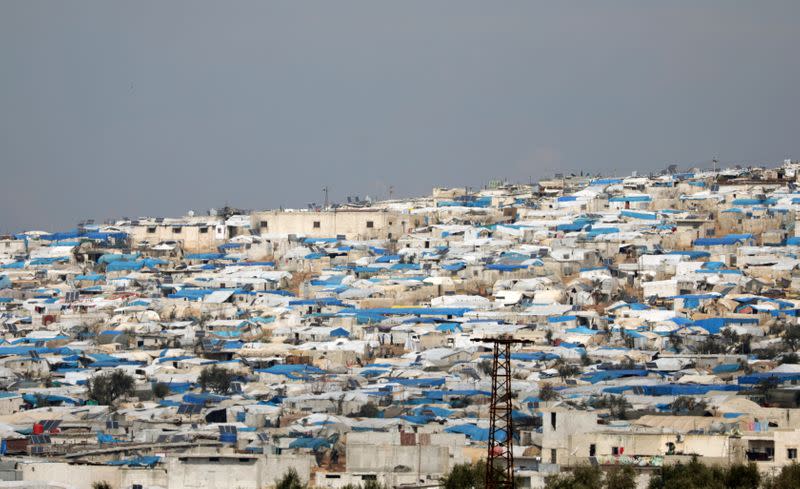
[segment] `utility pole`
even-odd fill
[[[516,489],[513,468],[513,431],[512,408],[511,371],[511,345],[531,343],[533,341],[514,338],[510,335],[502,335],[497,337],[471,339],[475,342],[491,343],[493,347],[492,372],[492,386],[490,406],[490,423],[485,480],[485,489]]]
[[[717,167],[718,161],[717,157],[714,157],[712,161],[713,163],[713,170],[715,174],[717,171]]]
[[[394,189],[393,185],[390,185],[389,188],[389,200],[392,200],[393,195],[394,191]]]
[[[327,186],[326,186],[322,189],[324,193],[324,206],[323,210],[327,210],[329,204],[328,193],[329,190]]]

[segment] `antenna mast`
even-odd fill
[[[475,342],[493,343],[492,376],[492,388],[490,406],[490,423],[485,480],[485,489],[516,489],[513,471],[513,433],[511,375],[511,344],[533,343],[529,340],[516,339],[509,335],[502,335],[498,337],[471,339]]]

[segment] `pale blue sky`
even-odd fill
[[[789,155],[800,158],[800,63],[798,59],[800,2],[681,1],[677,2],[623,1],[587,2],[355,1],[68,1],[4,0],[0,10],[0,231],[70,228],[81,218],[181,214],[226,203],[247,208],[298,206],[322,199],[321,187],[327,184],[335,201],[352,194],[386,196],[390,184],[398,195],[426,194],[432,186],[481,185],[493,177],[524,181],[564,170],[602,172],[653,171],[672,163],[708,162],[716,154],[725,162],[776,163]]]

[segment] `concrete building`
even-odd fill
[[[262,234],[279,235],[294,235],[307,237],[334,238],[341,235],[348,239],[397,239],[407,232],[423,224],[425,219],[421,216],[380,209],[355,209],[316,211],[292,210],[283,211],[277,210],[254,212],[251,216],[251,228],[257,230]]]
[[[152,246],[167,242],[176,242],[180,244],[183,251],[188,253],[215,251],[219,245],[223,244],[231,235],[222,218],[214,216],[198,216],[173,219],[151,218],[131,221],[124,223],[116,223],[130,235],[133,248],[145,244]]]

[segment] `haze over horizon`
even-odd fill
[[[708,164],[715,155],[724,163],[774,164],[800,153],[800,95],[798,2],[735,3],[727,1],[648,3],[630,1],[557,3],[507,2],[498,5],[467,1],[379,3],[363,1],[321,2],[193,2],[21,1],[0,2],[0,158],[0,232],[68,229],[81,219],[148,215],[171,216],[226,204],[253,209],[302,206],[323,200],[321,187],[330,186],[332,202],[345,200],[347,195],[387,197],[390,184],[396,196],[426,195],[433,186],[480,186],[495,177],[524,182],[561,172],[623,173],[656,171],[670,165]]]

